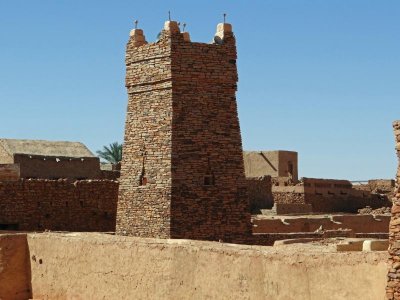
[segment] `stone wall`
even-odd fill
[[[73,182],[66,180],[22,180],[11,182],[0,182],[0,230],[5,230],[9,229],[26,231],[43,230],[74,231],[115,231],[116,208],[118,193],[118,182],[106,180],[86,180]]]
[[[20,166],[17,164],[0,164],[0,181],[15,181],[20,179]]]
[[[390,216],[382,215],[344,215],[322,216],[315,216],[305,217],[301,216],[297,217],[275,217],[259,215],[252,217],[252,223],[254,224],[253,233],[285,233],[308,232],[314,232],[318,230],[329,230],[350,229],[355,233],[388,233]]]
[[[378,208],[391,205],[390,200],[384,195],[376,194],[366,191],[354,189],[349,181],[343,180],[317,179],[309,178],[305,178],[302,185],[288,186],[272,186],[273,202],[279,204],[308,204],[312,206],[312,212],[342,212],[357,213],[357,210],[369,206],[372,208]]]
[[[393,123],[395,136],[395,140],[396,146],[397,156],[399,160],[399,165],[397,171],[396,193],[392,201],[393,202],[392,211],[392,216],[389,227],[389,263],[388,282],[386,292],[387,290],[387,299],[400,299],[400,120]]]
[[[246,177],[246,180],[251,212],[258,212],[262,209],[271,209],[273,205],[272,189],[271,182],[271,176],[264,176],[258,177],[253,178],[249,177]]]
[[[126,84],[129,98],[126,124],[117,218],[117,234],[147,237],[205,239],[228,241],[251,233],[250,214],[245,181],[241,140],[235,94],[237,86],[236,52],[235,39],[229,24],[218,24],[217,38],[222,42],[211,44],[190,42],[188,33],[181,33],[176,22],[171,21],[166,23],[158,43],[146,44],[141,29],[133,30],[127,46],[126,61]]]

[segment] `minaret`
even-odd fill
[[[117,234],[164,238],[180,238],[234,241],[250,234],[251,230],[249,206],[245,181],[240,130],[237,112],[236,95],[237,84],[236,49],[235,38],[230,24],[224,23],[218,24],[213,44],[191,42],[188,32],[181,33],[176,21],[166,21],[158,42],[146,43],[142,30],[134,29],[131,34],[126,53],[126,85],[128,93],[128,103],[117,215]]]

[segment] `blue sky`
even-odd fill
[[[299,152],[300,176],[362,180],[372,178],[392,178],[395,173],[396,161],[391,123],[400,117],[400,1],[343,0],[217,1],[146,1],[64,0],[10,1],[0,0],[0,137],[83,141],[93,152],[112,141],[122,141],[127,97],[124,85],[124,56],[125,46],[134,20],[138,19],[148,41],[154,41],[171,9],[172,18],[186,23],[193,41],[206,42],[211,40],[224,11],[228,14],[227,21],[233,24],[238,46],[239,89],[237,95],[244,148],[248,150],[286,149]]]

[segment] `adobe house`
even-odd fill
[[[0,180],[9,180],[23,178],[57,179],[61,178],[80,179],[85,179],[100,178],[101,174],[99,158],[94,155],[84,144],[78,142],[58,141],[32,140],[4,139],[0,139]]]
[[[293,151],[276,150],[278,151],[244,151],[243,154],[245,170],[246,177],[259,177],[268,175],[274,178],[278,177],[290,179],[292,182],[296,183],[298,180],[298,153]]]

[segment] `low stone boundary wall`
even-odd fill
[[[32,291],[30,297],[36,299],[230,299],[319,300],[356,299],[371,300],[382,299],[385,293],[387,252],[350,252],[342,253],[317,250],[305,250],[299,245],[272,247],[244,246],[214,242],[205,242],[182,240],[165,240],[122,237],[93,233],[72,233],[68,234],[42,233],[43,234],[27,234],[28,260],[24,262],[30,273],[30,278],[12,277],[26,283],[26,289]],[[18,247],[0,238],[0,250],[8,246],[10,251]],[[5,291],[3,283],[0,287],[0,294]],[[0,267],[0,279],[4,272]],[[27,298],[10,297],[16,300]]]
[[[275,214],[279,215],[292,214],[305,214],[312,213],[312,206],[311,204],[307,204],[291,203],[293,204],[287,203],[275,203],[272,210]]]
[[[354,233],[388,233],[389,227],[390,216],[356,215],[335,215],[337,216],[325,217],[294,217],[286,218],[282,217],[276,218],[269,218],[253,216],[252,220],[254,233],[283,233],[306,232],[313,232],[321,228],[325,230],[352,229]]]
[[[115,231],[117,199],[118,199],[118,182],[109,180],[83,180],[79,181],[32,179],[26,180],[22,179],[18,181],[8,182],[4,181],[0,182],[0,230],[11,230],[34,231],[50,230],[63,231]]]
[[[307,204],[312,206],[312,211],[315,212],[329,212],[327,213],[338,212],[357,213],[357,210],[369,206],[373,209],[392,205],[387,197],[377,194],[372,194],[367,191],[352,189],[324,188],[322,187],[318,188],[302,186],[272,186],[272,192],[274,204]]]

